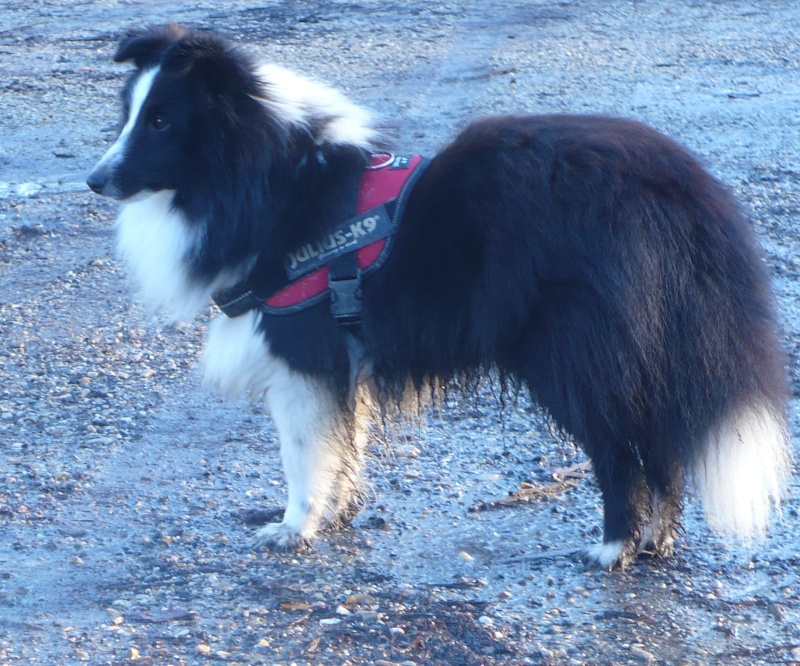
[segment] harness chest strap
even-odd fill
[[[304,244],[286,256],[284,266],[290,283],[266,299],[256,296],[256,288],[246,280],[213,295],[214,301],[227,316],[234,317],[256,308],[269,315],[287,315],[303,310],[330,297],[332,314],[337,321],[346,326],[358,325],[361,310],[360,291],[361,278],[379,268],[387,258],[393,235],[401,220],[408,194],[430,161],[418,155],[410,157],[385,154],[371,155],[372,163],[362,174],[355,216],[337,226],[321,238]]]

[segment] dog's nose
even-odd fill
[[[86,183],[91,190],[98,194],[102,195],[108,181],[108,170],[103,168],[96,168],[91,172],[86,181]]]

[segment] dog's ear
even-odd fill
[[[248,56],[223,39],[211,33],[195,33],[174,43],[164,57],[162,65],[165,72],[171,71],[180,76],[196,76],[204,83],[207,90],[214,96],[223,96],[229,94],[256,94],[255,80],[252,74],[253,67]]]
[[[167,50],[177,42],[185,38],[189,32],[186,28],[177,24],[169,24],[162,26],[150,26],[145,28],[129,30],[121,41],[113,58],[115,62],[133,61],[138,68],[157,64]]]

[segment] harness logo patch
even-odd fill
[[[317,240],[305,244],[287,254],[284,260],[284,264],[288,277],[293,280],[324,265],[333,258],[356,250],[388,236],[394,232],[391,219],[384,205],[370,210],[343,223]]]

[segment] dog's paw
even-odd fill
[[[271,523],[259,529],[255,534],[253,540],[253,547],[256,549],[265,549],[277,551],[294,551],[299,550],[309,544],[309,537],[305,536],[295,527],[288,525],[282,521],[278,523]]]
[[[582,553],[582,558],[587,567],[591,568],[609,570],[622,570],[633,560],[633,551],[629,544],[621,540],[607,543],[603,542],[586,548]]]
[[[673,555],[675,547],[675,539],[673,535],[668,533],[659,535],[655,537],[650,529],[644,531],[640,546],[640,555],[647,557],[658,558],[666,558]]]

